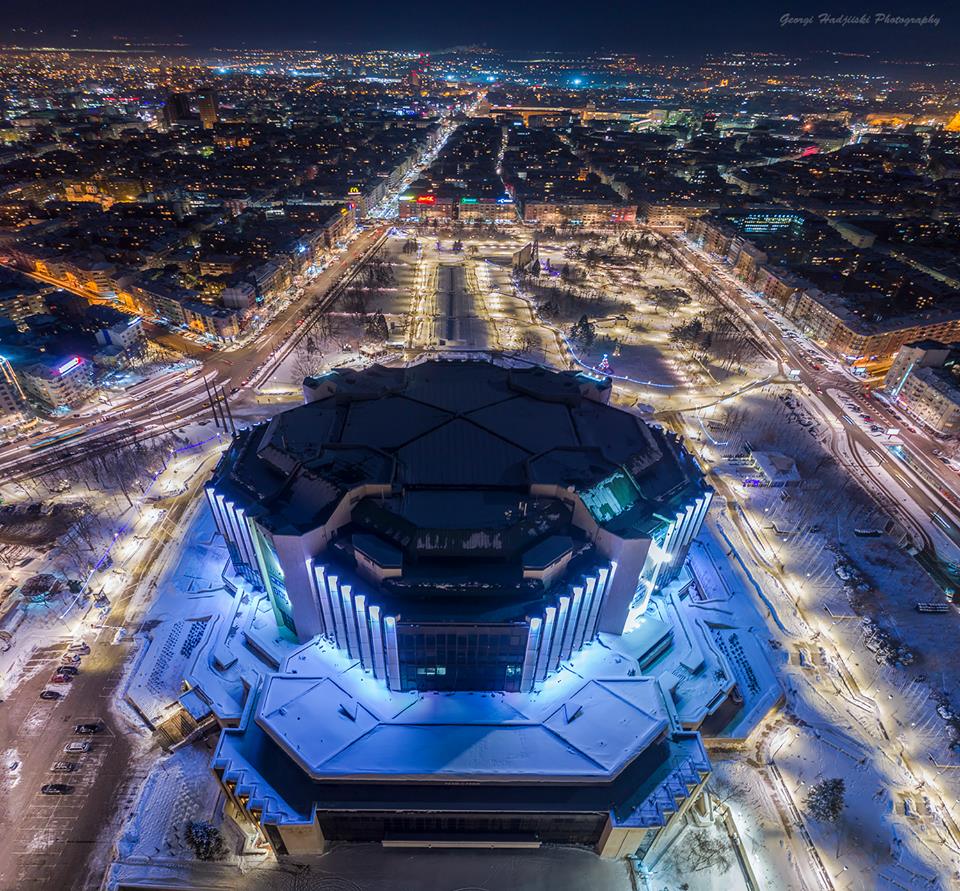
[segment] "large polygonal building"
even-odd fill
[[[235,805],[254,817],[278,852],[316,851],[330,840],[380,841],[386,844],[589,844],[606,857],[642,852],[698,792],[710,768],[698,734],[681,730],[655,677],[644,677],[596,638],[628,632],[642,616],[651,592],[677,572],[706,512],[710,495],[694,462],[673,437],[608,404],[610,383],[570,372],[508,368],[481,361],[430,361],[409,367],[335,372],[304,382],[305,403],[239,435],[223,458],[206,493],[236,573],[268,595],[281,634],[303,645],[254,695],[246,721],[222,735],[214,767]]]

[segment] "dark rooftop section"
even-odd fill
[[[663,446],[645,425],[634,416],[587,397],[582,390],[590,386],[573,374],[548,372],[541,369],[508,369],[486,362],[433,362],[402,369],[374,368],[363,374],[333,372],[315,382],[319,399],[281,414],[237,439],[219,473],[264,505],[269,516],[260,521],[280,533],[315,527],[348,490],[367,484],[385,487],[384,496],[428,490],[507,490],[526,494],[532,482],[587,487],[596,484],[622,465],[636,476],[664,461]],[[401,512],[418,524],[424,521],[423,500],[412,499]]]
[[[380,582],[380,604],[406,602],[405,615],[429,621],[433,601],[484,602],[484,609],[504,619],[516,618],[518,609],[544,595],[543,582],[524,576],[524,570],[561,558],[560,550],[576,554],[590,549],[589,531],[574,523],[573,506],[562,496],[576,490],[596,521],[625,538],[647,535],[700,487],[700,472],[679,446],[659,429],[649,428],[634,415],[605,404],[606,384],[571,372],[507,368],[485,361],[430,361],[403,369],[375,366],[363,372],[337,371],[304,382],[310,401],[240,435],[217,469],[215,485],[274,535],[301,535],[323,525],[351,491],[364,488],[332,542],[333,552],[345,571],[353,571],[358,560],[393,571]]]

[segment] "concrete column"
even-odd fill
[[[356,595],[354,601],[356,612],[357,626],[361,660],[364,670],[373,671],[373,660],[369,634],[369,623],[367,615],[366,599],[365,595]]]
[[[388,615],[384,620],[386,662],[388,685],[389,689],[400,691],[401,685],[399,668],[398,647],[396,625],[396,618]]]
[[[528,692],[533,689],[535,679],[537,658],[540,644],[543,620],[538,617],[534,617],[529,620],[528,634],[521,676],[521,692]]]
[[[586,627],[585,636],[585,642],[593,639],[600,626],[600,618],[603,614],[607,603],[611,598],[611,590],[616,579],[619,563],[615,560],[611,562],[610,568],[605,577],[603,568],[601,573],[602,592],[596,593]],[[623,612],[619,628],[601,628],[605,631],[612,630],[616,633],[621,633],[624,621],[629,610],[629,602]]]
[[[330,594],[327,585],[326,566],[314,564],[313,573],[317,589],[317,594],[327,635],[336,642],[337,638],[334,614],[331,604]]]
[[[236,513],[237,525],[239,530],[241,551],[246,555],[251,565],[256,565],[256,558],[248,519],[243,508],[237,508]]]
[[[323,853],[325,846],[325,839],[318,823],[314,820],[313,822],[304,824],[280,824],[276,828],[288,855],[305,855]]]
[[[357,631],[356,614],[352,594],[352,586],[348,584],[343,584],[340,590],[346,633],[348,654],[352,658],[359,658],[360,654]]]
[[[574,649],[578,651],[583,647],[588,619],[595,599],[599,597],[599,586],[597,578],[591,576],[586,578],[575,629],[574,644]]]
[[[378,679],[386,679],[386,658],[384,648],[384,640],[381,622],[381,612],[379,606],[371,605],[368,611],[372,652],[373,656],[374,674]]]
[[[553,632],[549,662],[549,668],[552,672],[558,668],[562,653],[562,644],[566,629],[567,619],[569,612],[570,600],[569,596],[561,596],[559,599],[559,607],[555,626]]]
[[[595,852],[603,859],[622,859],[634,854],[648,831],[657,831],[657,828],[629,827],[631,828],[613,826],[612,819],[608,817],[607,823],[595,848]]]
[[[336,639],[338,648],[342,650],[347,651],[349,647],[346,628],[343,612],[343,608],[338,577],[335,575],[328,576],[328,588],[331,604],[334,614],[334,620],[336,631]]]
[[[556,612],[556,607],[547,607],[545,611],[545,615],[539,653],[536,668],[536,680],[541,681],[545,679],[547,674],[549,656],[552,644]]]
[[[583,599],[584,587],[577,586],[572,589],[573,594],[566,624],[566,628],[561,648],[561,659],[567,659],[571,658],[576,630]]]

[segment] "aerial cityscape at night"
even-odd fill
[[[960,285],[960,29],[947,9],[777,9],[692,2],[685,20],[668,4],[469,8],[319,9],[303,3],[127,7],[95,1],[88,12],[57,0],[0,26],[0,891],[528,891],[949,891],[960,882]]]

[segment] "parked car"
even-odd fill
[[[76,770],[79,765],[75,762],[69,761],[58,761],[52,766],[51,770],[55,772],[72,772]]]
[[[67,795],[73,792],[74,787],[63,783],[50,783],[41,787],[41,793],[45,795]]]
[[[51,682],[57,684],[65,684],[69,683],[73,680],[73,676],[68,674],[62,674],[58,672],[51,677]]]
[[[60,699],[62,695],[60,692],[53,690],[45,689],[39,694],[39,698],[43,700],[56,700]]]
[[[94,722],[87,722],[79,724],[75,726],[75,733],[83,735],[94,734],[98,733],[103,730],[103,724],[99,721]]]
[[[60,674],[75,676],[79,673],[79,669],[72,665],[62,665],[58,667],[57,672]]]
[[[75,754],[86,753],[91,750],[92,744],[88,741],[76,741],[65,744],[63,751],[70,754]]]
[[[72,644],[67,648],[71,652],[83,655],[89,654],[90,650],[89,645],[82,641]]]

